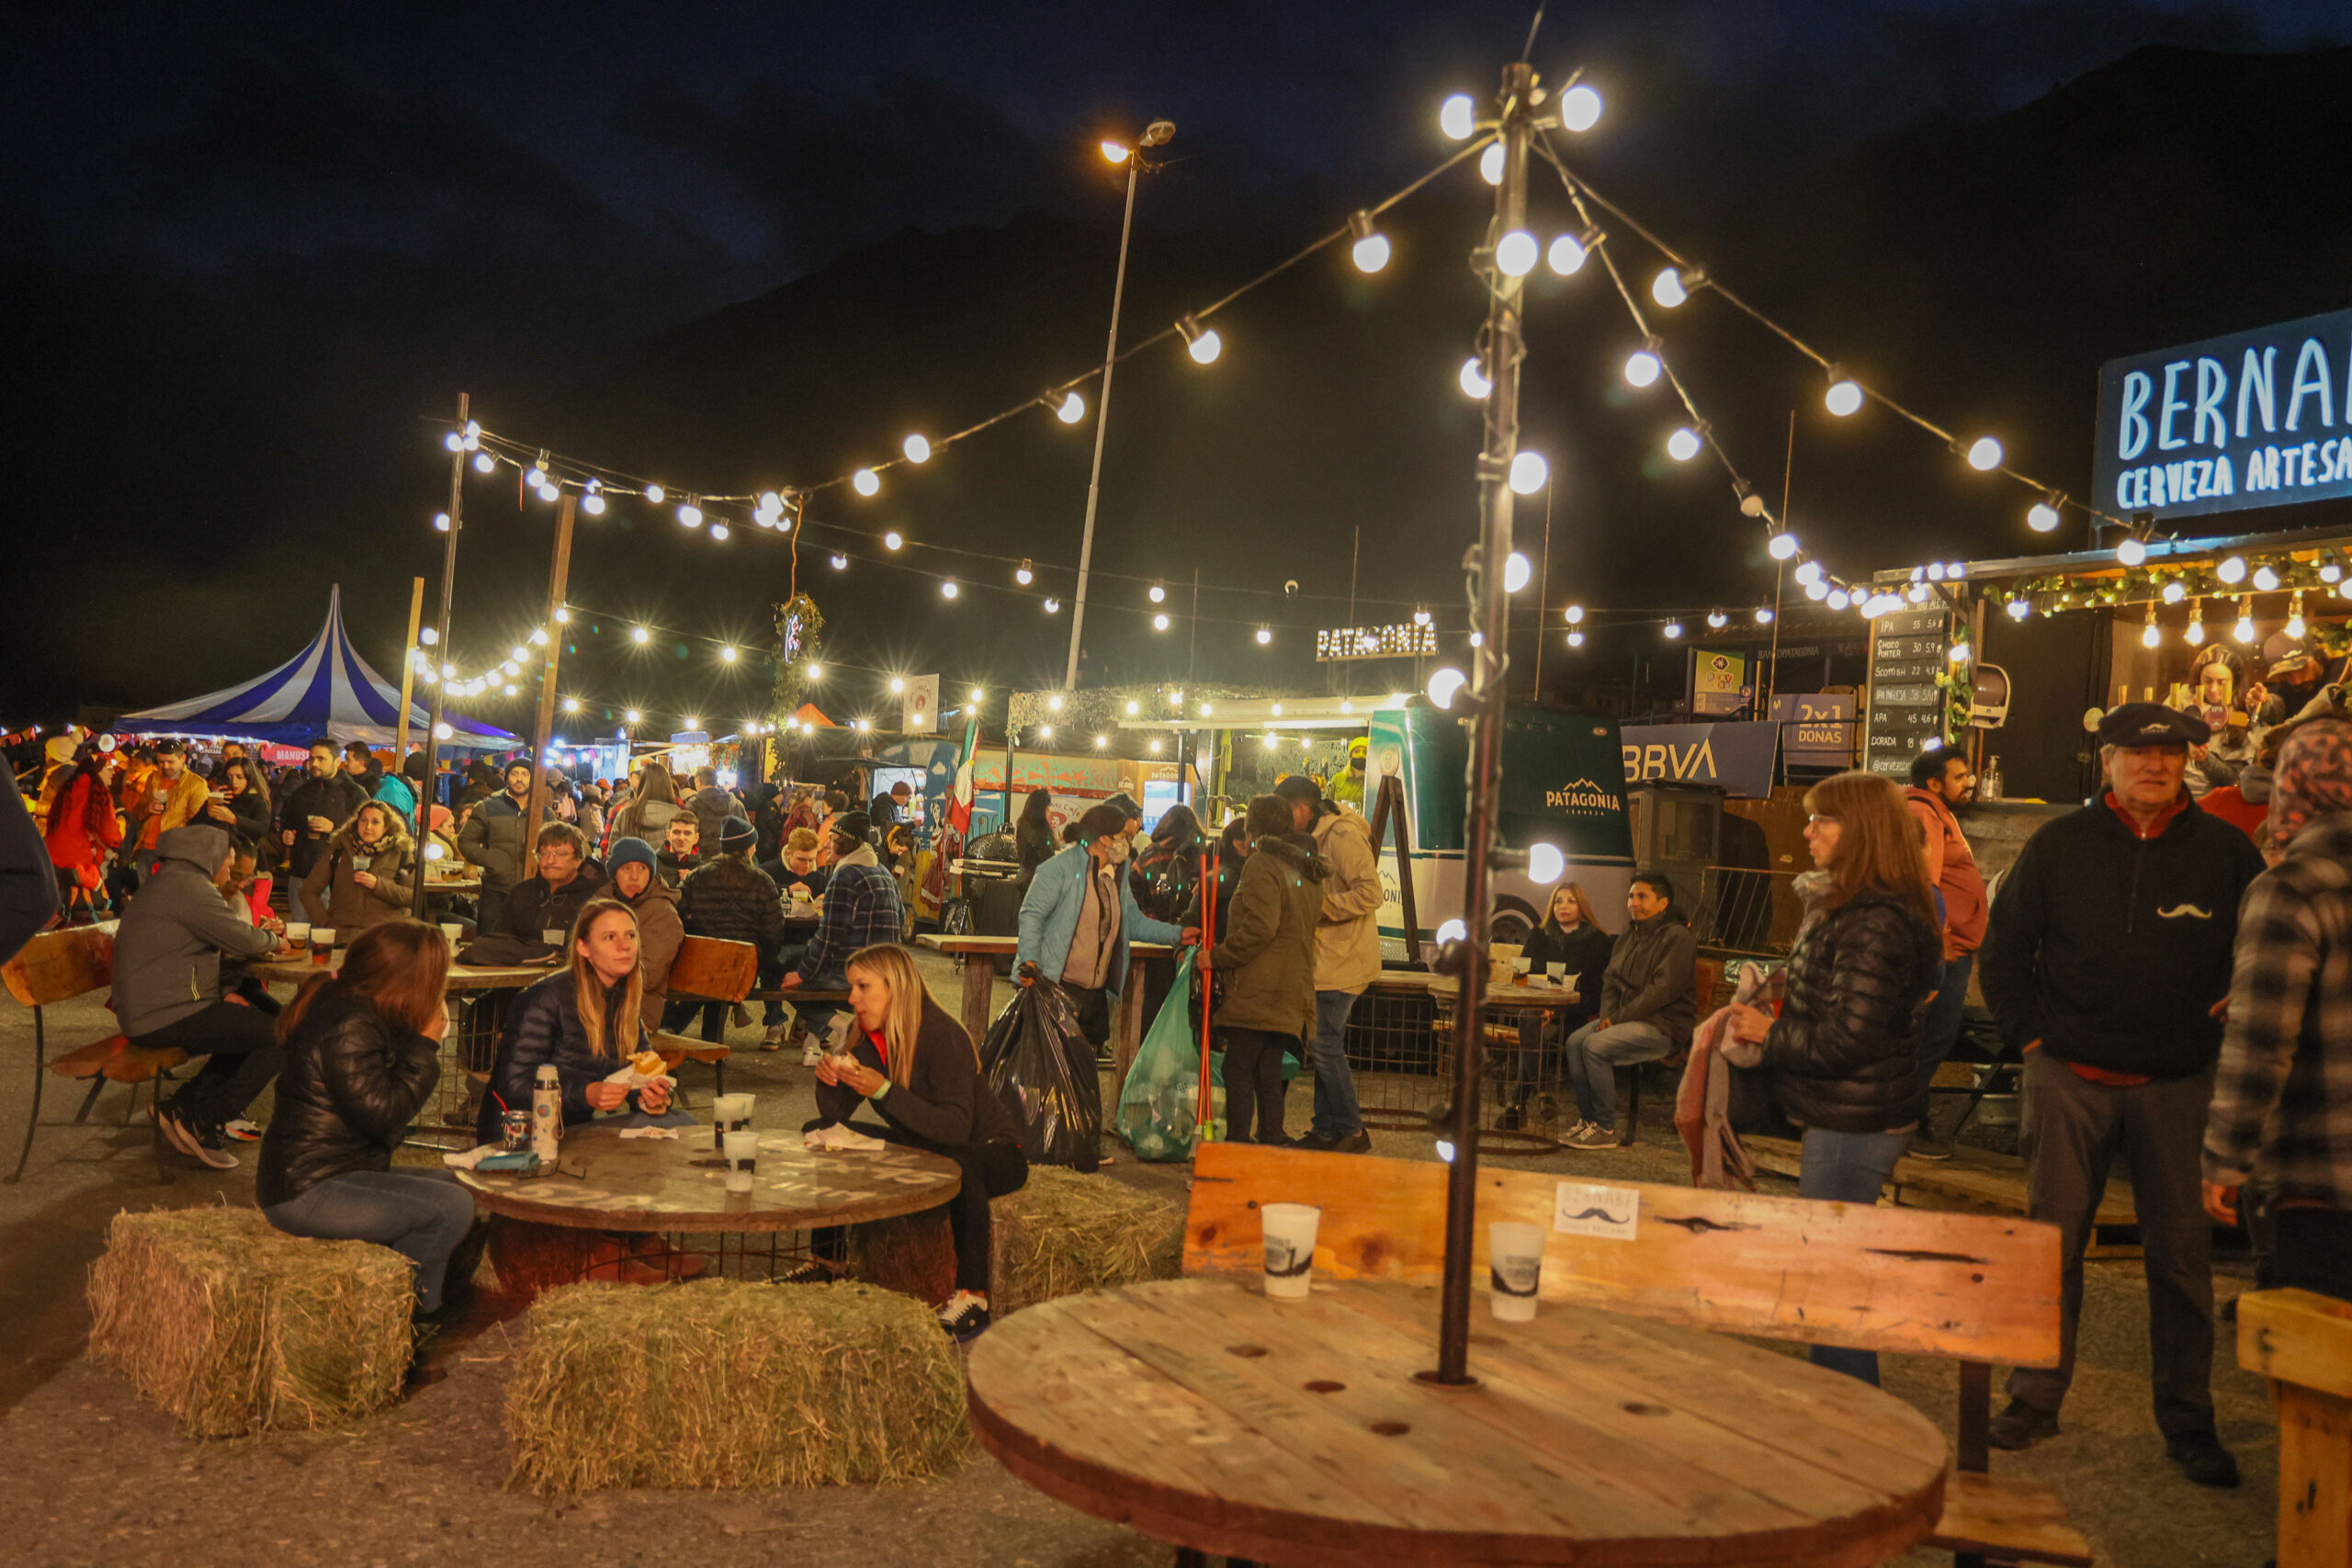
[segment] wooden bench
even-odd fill
[[[23,1146],[7,1185],[20,1181],[39,1127],[45,1075],[90,1080],[91,1086],[74,1119],[74,1125],[84,1124],[107,1082],[129,1084],[132,1092],[125,1111],[125,1125],[135,1111],[138,1084],[155,1084],[150,1111],[160,1111],[160,1081],[188,1058],[182,1049],[137,1049],[119,1032],[84,1045],[51,1063],[46,1061],[45,1007],[110,987],[114,926],[108,923],[40,932],[0,969],[0,980],[17,1001],[32,1009],[34,1026],[33,1092]],[[152,1133],[159,1182],[169,1184],[173,1179],[164,1159],[164,1143],[158,1115]]]
[[[1958,1465],[1932,1544],[1953,1551],[1964,1568],[1989,1562],[2042,1562],[2090,1568],[2092,1553],[2047,1483],[1988,1472],[1991,1363],[2054,1367],[2060,1353],[2060,1241],[2055,1226],[2016,1218],[1935,1213],[1631,1182],[1592,1183],[1636,1197],[1634,1234],[1623,1240],[1548,1231],[1542,1298],[1690,1326],[1809,1343],[1958,1359],[1960,1364]],[[1385,1280],[1436,1286],[1443,1268],[1446,1168],[1433,1163],[1208,1143],[1195,1157],[1182,1271],[1255,1279],[1263,1269],[1260,1203],[1295,1201],[1322,1206],[1314,1266],[1317,1278]],[[1551,1174],[1481,1168],[1473,1278],[1485,1279],[1486,1224],[1498,1219],[1549,1224],[1563,1179]]]
[[[2278,1568],[2344,1568],[2352,1563],[2352,1302],[2290,1289],[2248,1292],[2238,1297],[2238,1357],[2241,1367],[2270,1379],[2279,1430],[2277,1561]]]

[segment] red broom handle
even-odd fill
[[[1210,1048],[1212,990],[1205,978],[1201,981],[1202,1023],[1198,1097],[1196,1104],[1196,1145],[1210,1140],[1212,1097]],[[1215,942],[1216,881],[1221,856],[1204,852],[1202,859],[1200,960],[1196,961],[1195,977],[1205,976],[1204,961]]]

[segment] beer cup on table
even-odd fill
[[[1270,1299],[1302,1300],[1309,1294],[1312,1263],[1320,1213],[1318,1206],[1290,1203],[1267,1203],[1261,1208],[1264,1236],[1264,1292]]]
[[[724,1134],[723,1151],[728,1164],[724,1189],[730,1193],[750,1193],[753,1189],[758,1137],[757,1133],[748,1130],[738,1130]]]
[[[285,924],[284,935],[290,953],[297,955],[307,954],[311,937],[311,928],[310,922],[290,920]]]
[[[310,933],[311,948],[313,964],[324,966],[331,963],[337,933],[334,928],[313,926]]]
[[[1495,1319],[1510,1322],[1526,1322],[1534,1319],[1544,1256],[1544,1230],[1538,1224],[1510,1222],[1489,1223],[1490,1307]]]

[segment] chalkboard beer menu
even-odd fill
[[[1943,731],[1944,694],[1936,679],[1946,671],[1951,633],[1951,611],[1939,606],[1897,611],[1872,621],[1865,767],[1871,772],[1906,779],[1912,760]]]

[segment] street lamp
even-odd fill
[[[1110,138],[1099,143],[1103,157],[1114,166],[1124,165],[1127,175],[1121,240],[1114,279],[1114,299],[1102,377],[1101,396],[1083,526],[1080,556],[1066,668],[1065,689],[1073,689],[1076,682],[1106,433],[1126,265],[1138,175],[1152,164],[1142,155],[1143,150],[1165,145],[1176,132],[1171,120],[1153,119],[1136,146]]]

